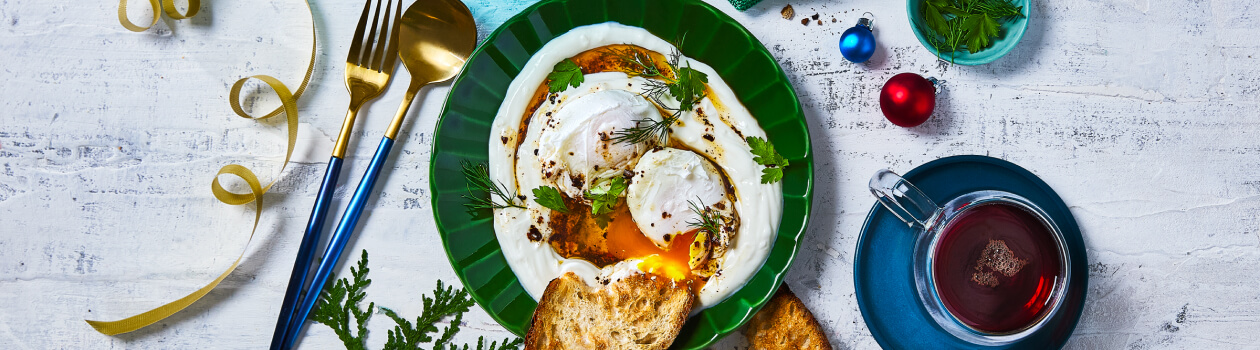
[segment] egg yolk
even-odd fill
[[[600,268],[630,259],[642,259],[637,267],[643,271],[665,276],[675,280],[691,279],[693,275],[689,266],[690,244],[694,241],[696,232],[692,230],[669,239],[668,249],[661,249],[642,233],[631,217],[628,207],[622,202],[610,216],[610,221],[606,228],[599,228],[594,219],[589,214],[589,207],[576,208],[568,214],[554,213],[552,218],[553,232],[548,242],[557,253],[566,258],[573,258],[587,260]]]

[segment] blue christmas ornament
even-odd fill
[[[861,18],[855,26],[845,31],[842,35],[839,43],[839,47],[842,54],[846,59],[855,63],[861,63],[870,59],[874,52],[876,47],[876,42],[872,32],[872,20],[868,18]]]

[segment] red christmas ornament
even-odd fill
[[[920,125],[928,119],[934,110],[936,93],[935,84],[935,79],[926,79],[915,73],[902,73],[893,77],[883,86],[880,96],[880,107],[885,117],[894,124],[904,127],[912,127]]]

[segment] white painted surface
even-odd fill
[[[943,156],[982,153],[1010,160],[1043,177],[1070,205],[1089,246],[1090,286],[1085,314],[1068,347],[1085,349],[1256,348],[1260,341],[1260,98],[1260,4],[1244,0],[1220,1],[1073,0],[1037,2],[1029,33],[1011,55],[984,67],[942,67],[913,39],[901,1],[793,1],[797,20],[778,17],[785,0],[768,0],[743,14],[718,0],[714,4],[746,25],[778,57],[804,102],[816,153],[816,214],[788,282],[814,311],[838,348],[876,348],[855,303],[851,270],[859,226],[873,202],[864,187],[868,176],[882,166],[902,171]],[[306,146],[316,150],[289,168],[268,197],[260,232],[239,271],[195,306],[147,329],[113,338],[94,333],[81,319],[116,319],[142,311],[197,289],[226,267],[244,244],[252,209],[219,204],[208,192],[209,177],[222,165],[240,161],[271,180],[283,150],[283,122],[258,123],[233,117],[226,101],[229,85],[242,76],[268,73],[295,85],[309,47],[304,9],[293,0],[206,1],[201,15],[189,21],[165,21],[147,33],[130,33],[117,24],[113,0],[84,3],[8,0],[0,6],[0,87],[0,276],[0,347],[9,349],[186,348],[259,348],[269,340],[292,260],[324,167],[322,155],[340,124],[347,99],[340,70],[359,6],[355,1],[316,1],[320,43],[318,66],[309,93],[300,102]],[[446,86],[426,91],[399,143],[394,169],[387,171],[349,252],[371,251],[373,281],[368,299],[414,316],[435,279],[457,283],[438,241],[429,206],[427,170],[432,131]],[[907,70],[948,80],[935,117],[920,128],[904,129],[885,122],[878,112],[877,90],[888,77]],[[360,118],[344,183],[356,183],[404,89],[396,84]],[[836,49],[837,37],[865,11],[875,12],[879,51],[869,64],[855,65],[842,60]],[[477,308],[468,315],[460,341],[507,334]],[[485,34],[523,4],[473,3]],[[303,340],[304,348],[339,348],[328,328],[315,325]],[[382,316],[372,326],[371,349],[383,344],[386,321]],[[714,348],[744,348],[741,336],[731,336]],[[816,13],[825,24],[802,26],[799,17]],[[344,206],[349,191],[342,185],[337,203]],[[149,11],[136,1],[133,19]],[[275,105],[265,96],[259,106]]]

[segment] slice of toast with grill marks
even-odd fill
[[[695,294],[685,282],[676,282],[668,278],[649,274],[637,274],[602,286],[590,287],[578,276],[570,272],[550,281],[534,314],[524,344],[526,350],[560,349],[575,350],[581,349],[604,350],[632,349],[637,350],[664,350],[671,345],[685,322],[695,302]]]

